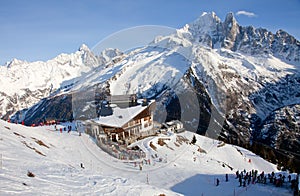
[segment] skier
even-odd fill
[[[225,175],[226,181],[227,183],[228,181],[228,174]]]

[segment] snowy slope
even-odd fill
[[[116,80],[109,80],[110,88],[112,95],[125,94],[130,94],[142,92],[146,92],[154,86],[158,92],[162,86],[172,87],[175,84],[179,82],[183,75],[186,71],[188,69],[189,65],[184,56],[180,55],[176,50],[170,51],[160,48],[147,47],[141,50],[136,54],[132,55],[126,59],[126,63],[123,64],[123,68],[122,72]]]
[[[258,185],[251,185],[246,188],[239,187],[234,175],[236,170],[247,170],[256,169],[267,172],[276,171],[276,166],[266,161],[252,153],[242,148],[226,144],[201,136],[197,136],[197,145],[188,144],[194,134],[186,132],[179,135],[159,136],[145,139],[134,144],[145,150],[150,159],[150,165],[144,163],[142,171],[132,162],[117,160],[105,153],[84,133],[80,138],[77,132],[63,133],[56,132],[52,126],[30,128],[0,121],[0,133],[1,162],[0,187],[1,195],[13,195],[17,194],[28,195],[36,194],[57,195],[63,195],[67,194],[76,195],[155,195],[163,194],[168,195],[197,195],[201,194],[208,195],[231,195],[234,190],[240,195],[286,195],[290,194],[289,189],[283,188],[277,188],[270,184],[266,186]],[[159,138],[165,138],[166,145],[160,146],[157,142]],[[221,181],[220,187],[216,187],[214,181],[218,177]],[[225,173],[229,173],[229,182],[224,182]],[[32,172],[36,177],[27,177],[27,171]],[[155,146],[155,150],[150,147],[150,142]],[[84,165],[85,169],[80,168],[80,162]],[[206,152],[198,152],[199,147]],[[151,154],[156,154],[157,158],[152,158]],[[251,163],[247,162],[250,157]]]
[[[158,85],[164,85],[170,87],[179,82],[179,81],[190,66],[188,60],[176,49],[170,50],[166,48],[148,46],[143,48],[132,51],[128,54],[119,57],[118,61],[108,63],[105,67],[95,69],[86,74],[78,78],[76,83],[70,91],[79,91],[105,82],[109,84],[110,88],[110,94],[115,95],[137,93],[143,93],[150,89],[157,84],[157,89],[162,87]]]
[[[97,153],[87,148],[86,145],[92,145],[93,148],[98,148],[88,140],[87,136],[81,137],[74,133],[70,134],[62,134],[52,131],[54,127],[32,128],[23,127],[1,121],[0,129],[1,133],[1,140],[0,144],[1,150],[1,160],[0,189],[1,195],[13,195],[17,194],[28,195],[36,195],[40,194],[47,195],[66,195],[64,194],[78,195],[158,195],[162,193],[169,195],[177,195],[170,191],[148,185],[144,181],[140,182],[134,178],[122,177],[121,172],[122,168],[116,170],[104,162],[105,158],[109,162],[116,162],[106,155],[102,156],[103,152]],[[32,172],[36,177],[31,178],[26,175],[28,171]],[[80,168],[80,163],[84,163],[85,169]],[[133,169],[131,172],[136,173]],[[87,144],[83,143],[90,142]]]

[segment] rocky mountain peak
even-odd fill
[[[218,33],[222,27],[222,23],[220,18],[213,12],[209,13],[210,12],[203,12],[201,16],[194,21],[192,23],[188,24],[188,29],[192,36],[191,41],[203,43],[203,44],[213,48],[216,41],[215,38],[218,37]]]
[[[199,18],[197,19],[201,20],[205,20],[209,19],[210,20],[221,21],[219,17],[217,16],[215,12],[203,12]]]
[[[9,68],[15,66],[21,65],[28,62],[20,60],[19,59],[13,58],[11,61],[7,62],[6,62],[5,66]]]
[[[225,39],[223,43],[223,46],[226,48],[234,50],[235,48],[235,43],[237,39],[237,37],[240,33],[239,30],[239,26],[232,12],[231,12],[229,13],[228,13],[225,20],[223,24],[223,30],[225,35]]]
[[[212,48],[217,48],[221,47],[235,51],[239,51],[253,55],[254,54],[260,54],[267,53],[289,61],[299,62],[300,46],[300,42],[283,30],[279,30],[274,34],[266,29],[249,26],[244,27],[239,25],[232,12],[228,13],[223,23],[218,16],[213,12],[209,13],[205,12],[193,22],[187,25],[188,26],[188,30],[192,36],[189,41],[202,44]]]
[[[91,51],[87,45],[83,44],[79,47],[78,52],[82,53],[81,54],[81,56],[83,63],[84,61],[84,64],[90,67],[95,67],[99,65],[99,61],[92,51]]]
[[[237,35],[235,34],[239,33],[239,25],[236,20],[232,12],[228,13],[223,24],[224,29],[226,34],[230,36],[229,34],[233,34]]]
[[[231,12],[229,12],[226,16],[224,23],[226,24],[230,24],[237,23],[233,13]]]
[[[216,28],[217,24],[221,23],[221,19],[213,12],[203,12],[202,15],[193,22],[189,24],[190,29],[193,31],[205,33],[210,31],[211,30]]]
[[[300,44],[300,42],[295,38],[291,35],[289,34],[285,31],[281,29],[277,31],[275,35],[277,38],[283,41],[283,43],[288,44],[294,44],[299,46]]]
[[[79,47],[78,51],[85,51],[90,52],[90,50],[88,46],[84,44],[83,44]]]

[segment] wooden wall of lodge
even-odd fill
[[[119,133],[123,132],[127,129],[133,127],[140,126],[142,125],[141,120],[143,117],[145,122],[146,123],[150,123],[152,119],[151,118],[151,112],[147,109],[146,109],[130,121],[127,123],[122,127],[114,127],[102,126],[102,130],[103,129],[105,133]]]
[[[126,129],[126,128],[138,125],[141,125],[141,119],[144,118],[144,121],[149,121],[151,118],[151,110],[150,112],[149,108],[147,108],[127,123],[122,127],[125,129]]]

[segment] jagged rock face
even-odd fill
[[[81,52],[81,55],[82,63],[88,67],[95,67],[99,65],[100,64],[104,64],[108,61],[104,61],[100,63],[100,58],[103,56],[98,57],[94,55],[92,51],[84,44],[79,48],[79,50],[77,51]],[[71,61],[70,62],[72,65]]]
[[[31,107],[33,103],[37,103],[43,98],[49,95],[50,90],[49,88],[46,88],[42,89],[38,89],[34,91],[32,91],[29,89],[22,89],[25,93],[21,95],[16,94],[10,95],[8,95],[2,92],[0,92],[1,99],[0,102],[1,104],[0,109],[1,111],[5,111],[5,113],[2,113],[2,118],[7,119],[9,119],[11,115],[25,108],[27,108]],[[26,116],[21,113],[19,115],[20,119],[22,119]]]
[[[283,150],[287,150],[288,152],[292,152],[300,154],[300,148],[299,150],[300,140],[300,105],[293,105],[291,106],[287,106],[274,111],[263,121],[260,131],[255,135],[255,139],[261,142],[269,145],[277,149]]]
[[[100,64],[104,65],[112,60],[115,62],[117,62],[123,55],[123,54],[120,50],[116,49],[112,49],[110,48],[108,49],[107,49],[101,52],[102,53],[98,56],[97,57],[99,64]]]
[[[233,51],[239,51],[247,53],[252,55],[257,54],[273,54],[274,56],[278,56],[285,59],[289,61],[293,61],[300,62],[300,42],[286,32],[282,30],[277,31],[275,34],[265,29],[259,28],[255,29],[253,26],[243,27],[238,24],[232,13],[229,13],[226,17],[225,21],[223,22],[213,13],[207,13],[189,25],[189,30],[193,36],[193,39],[206,45],[212,48],[216,48],[221,47],[229,49]]]
[[[300,90],[298,87],[300,84],[300,75],[296,73],[296,74],[291,75],[287,75],[279,80],[278,82],[274,83],[265,83],[263,88],[262,88],[258,91],[250,95],[250,99],[253,105],[256,109],[258,115],[260,116],[264,116],[269,115],[269,113],[278,109],[284,107],[288,105],[292,105],[296,104],[300,102]]]
[[[225,38],[223,42],[223,47],[234,51],[235,50],[237,49],[237,43],[240,33],[239,26],[236,21],[232,13],[229,13],[226,17],[225,22],[224,20],[223,26]]]
[[[51,120],[53,119],[57,120],[61,122],[70,121],[72,121],[73,117],[72,112],[71,96],[69,95],[64,95],[62,96],[58,96],[51,99],[42,99],[35,107],[28,110],[23,110],[22,112],[26,113],[26,117],[24,122],[26,126],[27,125],[38,124],[47,120]]]
[[[293,171],[299,172],[300,154],[300,108],[299,104],[281,108],[274,111],[261,123],[259,127],[253,135],[255,143],[259,145],[254,150],[257,152],[262,154],[264,158],[272,160],[279,165],[289,169]]]

